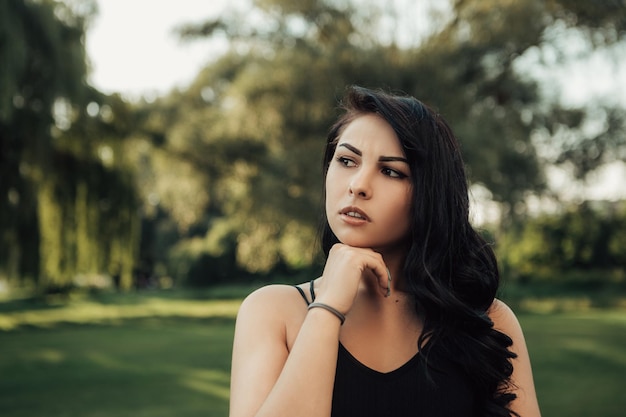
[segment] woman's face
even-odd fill
[[[339,137],[335,151],[327,172],[326,183],[326,213],[330,227],[341,243],[351,246],[372,248],[382,253],[402,246],[409,232],[410,223],[411,191],[410,169],[397,136],[389,124],[382,118],[374,114],[364,114],[350,122]]]

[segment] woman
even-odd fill
[[[327,258],[322,277],[297,287],[272,285],[257,290],[245,299],[238,314],[234,342],[231,381],[231,417],[275,416],[429,416],[539,416],[530,363],[521,328],[511,310],[495,297],[499,279],[495,257],[491,249],[468,223],[468,188],[458,143],[443,118],[414,98],[354,87],[349,90],[344,103],[345,113],[330,130],[324,158],[326,222],[321,240]]]

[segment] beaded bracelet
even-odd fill
[[[314,302],[310,304],[309,303],[308,310],[310,310],[314,308],[322,308],[332,313],[338,318],[339,318],[342,326],[345,321],[345,315],[340,312],[334,308],[326,304],[317,302]]]

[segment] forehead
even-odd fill
[[[353,146],[364,152],[371,152],[388,156],[400,156],[404,154],[401,144],[394,130],[382,117],[375,114],[365,114],[357,117],[348,124],[338,138],[337,145],[341,145],[341,143],[348,143]]]

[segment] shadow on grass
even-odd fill
[[[61,325],[91,325],[95,324],[116,325],[135,320],[233,320],[236,316],[242,298],[228,297],[207,293],[202,297],[194,296],[194,292],[143,291],[126,294],[76,294],[64,303],[32,302],[23,300],[4,303],[4,311],[0,311],[0,331],[11,331],[18,328],[55,328]]]
[[[64,307],[69,301],[68,299],[49,298],[34,296],[3,301],[0,301],[0,314],[21,311],[29,311],[52,310]]]
[[[29,323],[25,323],[8,330],[4,330],[0,329],[0,334],[5,333],[11,333],[35,331],[54,331],[65,330],[94,329],[112,327],[122,327],[153,328],[161,326],[194,325],[211,327],[212,326],[235,326],[235,318],[225,317],[191,317],[183,315],[172,315],[168,316],[160,316],[129,318],[107,319],[97,320],[86,322],[62,321],[56,321],[52,324],[40,325]]]
[[[134,289],[124,292],[115,291],[110,289],[77,289],[61,292],[55,292],[48,294],[34,294],[20,295],[14,298],[0,300],[0,313],[14,312],[19,311],[49,310],[63,307],[75,302],[88,301],[105,305],[137,305],[154,299],[171,300],[235,300],[242,299],[255,290],[268,283],[256,282],[242,285],[226,285],[204,288],[158,289]]]
[[[185,417],[205,416],[226,417],[228,409],[230,358],[234,325],[232,319],[212,318],[165,317],[154,318],[125,319],[113,324],[75,324],[59,323],[53,330],[26,328],[0,334],[0,343],[3,347],[3,354],[0,358],[0,374],[12,377],[0,379],[0,415],[19,417],[32,417],[44,415],[61,415],[69,417],[174,416]]]
[[[132,290],[128,292],[113,292],[109,291],[91,292],[88,296],[90,300],[103,304],[135,304],[144,302],[150,299],[157,298],[167,300],[233,300],[242,299],[255,290],[265,284],[250,284],[246,285],[220,286],[207,288],[189,289],[172,289],[160,290],[156,289],[136,290]]]
[[[586,311],[598,309],[603,310],[626,310],[626,286],[623,282],[617,283],[607,282],[603,283],[565,282],[536,282],[530,283],[504,282],[498,296],[517,312],[538,313],[548,313]]]

